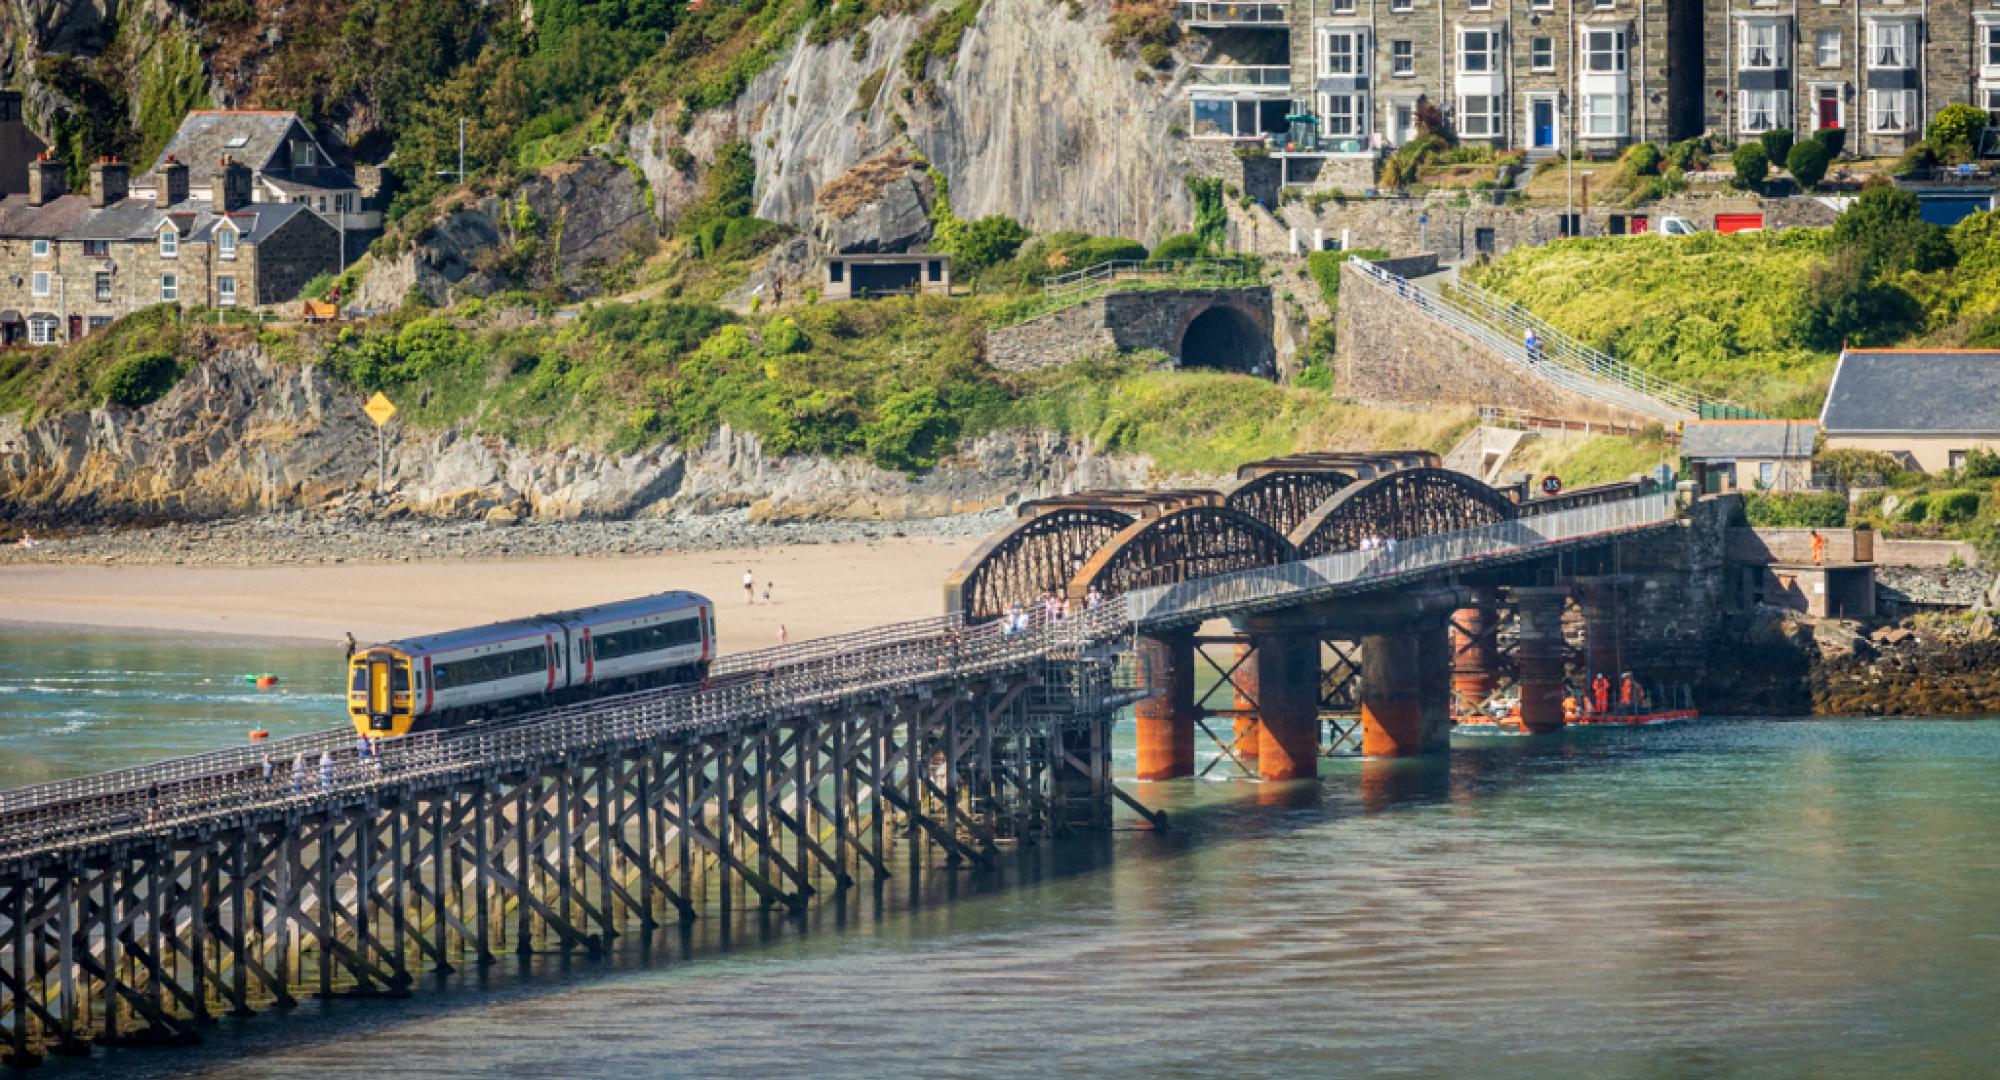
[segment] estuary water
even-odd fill
[[[124,1051],[45,1067],[40,1076],[563,1077],[1969,1077],[2000,1068],[2000,721],[1712,721],[1644,731],[1576,731],[1550,739],[1465,738],[1435,764],[1329,759],[1319,781],[1284,786],[1220,780],[1129,786],[1140,799],[1171,811],[1174,829],[1156,835],[1123,818],[1118,832],[1025,849],[988,875],[937,871],[858,888],[797,922],[752,914],[726,929],[708,919],[686,934],[630,935],[606,963],[549,956],[448,979],[403,1001],[338,1001],[226,1024],[193,1051]],[[239,739],[246,720],[311,727],[337,714],[337,667],[318,651],[10,634],[0,640],[0,766],[10,784]],[[280,672],[285,694],[259,697],[241,674]],[[1130,726],[1120,726],[1120,773],[1133,770]]]

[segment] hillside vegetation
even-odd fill
[[[1522,304],[1575,337],[1664,378],[1782,416],[1816,416],[1843,341],[1859,346],[2000,345],[2000,218],[1983,212],[1946,231],[1918,221],[1913,194],[1872,187],[1833,229],[1789,229],[1781,232],[1579,239],[1514,250],[1471,276],[1478,283]]]

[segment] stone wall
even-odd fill
[[[238,304],[279,304],[297,299],[306,283],[320,273],[336,273],[340,268],[340,231],[323,218],[311,213],[299,213],[252,249],[247,269],[238,282]]]
[[[1341,298],[1337,314],[1336,390],[1345,396],[1362,400],[1433,404],[1498,405],[1524,409],[1543,416],[1594,422],[1613,422],[1642,427],[1658,424],[1657,419],[1640,416],[1581,396],[1535,378],[1511,362],[1493,356],[1487,345],[1414,311],[1408,302],[1368,278],[1352,262],[1343,264]]]
[[[1730,530],[1729,555],[1732,561],[1757,564],[1780,563],[1802,564],[1811,562],[1811,528],[1739,528]],[[1972,544],[1961,542],[1888,539],[1876,534],[1872,562],[1882,566],[1947,567],[1955,560],[1967,567],[1979,565],[1978,555]],[[1829,563],[1853,562],[1854,530],[1845,528],[1819,529],[1826,542],[1824,557]]]
[[[1740,511],[1740,500],[1733,496],[1702,499],[1690,505],[1680,526],[1626,542],[1620,550],[1620,567],[1634,580],[1623,590],[1626,650],[1644,678],[1692,685],[1702,682],[1728,613],[1730,580],[1725,556],[1729,520]]]
[[[1235,370],[1260,371],[1274,362],[1272,294],[1269,287],[1246,288],[1151,290],[1111,293],[1014,326],[988,331],[985,358],[996,368],[1019,371],[1063,365],[1096,354],[1112,351],[1158,350],[1179,362],[1188,330],[1198,317],[1222,307],[1241,315],[1254,332],[1247,336],[1241,362],[1230,365]]]
[[[1562,236],[1563,207],[1500,206],[1476,198],[1464,204],[1455,196],[1435,195],[1416,198],[1349,198],[1328,202],[1317,212],[1301,202],[1282,206],[1276,218],[1250,229],[1240,215],[1232,231],[1232,242],[1242,250],[1273,256],[1289,252],[1294,231],[1303,250],[1311,250],[1316,232],[1332,245],[1345,233],[1348,246],[1404,252],[1431,251],[1446,263],[1461,263],[1485,254],[1500,255],[1516,246],[1545,244]],[[1813,198],[1765,199],[1749,196],[1694,196],[1665,200],[1635,209],[1594,206],[1580,214],[1582,236],[1611,236],[1615,218],[1629,231],[1632,214],[1647,215],[1654,230],[1665,215],[1681,216],[1705,230],[1712,229],[1718,213],[1762,212],[1768,229],[1831,225],[1838,212]]]

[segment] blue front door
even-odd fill
[[[1532,103],[1532,117],[1533,145],[1537,148],[1553,147],[1555,143],[1555,109],[1554,102],[1546,100],[1537,100]]]

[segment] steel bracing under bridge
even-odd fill
[[[1109,823],[1115,800],[1152,819],[1110,776],[1110,727],[1120,707],[1159,698],[1162,673],[1139,662],[1135,644],[1217,617],[1255,620],[1335,604],[1365,605],[1477,569],[1603,543],[1673,524],[1672,499],[1656,494],[1403,539],[1394,547],[1237,568],[1217,559],[1224,572],[1112,594],[1094,608],[1036,609],[1022,623],[968,621],[961,613],[721,659],[707,688],[655,691],[549,711],[506,724],[396,739],[369,760],[352,755],[348,729],[271,743],[273,761],[332,753],[334,770],[295,787],[288,769],[263,770],[265,749],[244,748],[0,793],[0,1039],[16,1064],[95,1041],[191,1042],[215,1013],[249,1013],[305,993],[402,994],[417,975],[548,947],[596,955],[616,936],[664,921],[729,915],[743,905],[793,910],[862,878],[914,872],[932,856],[975,867],[993,862],[1002,845]],[[1134,498],[1133,525],[1188,509],[1236,511],[1222,500],[1188,496],[1168,508]],[[1280,709],[1285,683],[1265,678],[1265,710]],[[1321,698],[1315,662],[1308,697]]]

